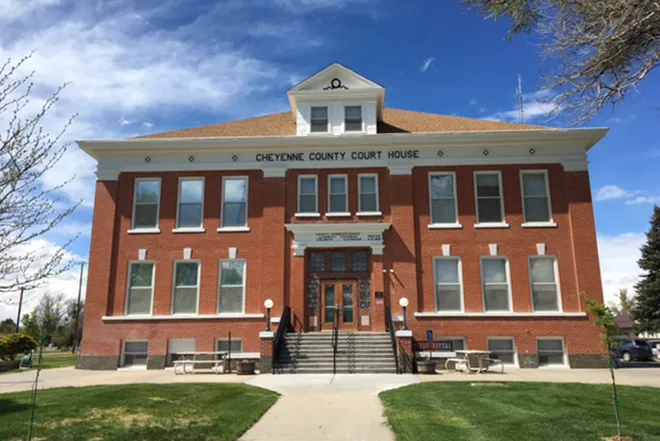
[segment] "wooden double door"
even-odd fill
[[[335,312],[339,312],[338,317],[339,329],[357,329],[357,280],[321,280],[322,305],[323,309],[322,315],[323,317],[322,329],[327,330],[331,330],[335,319]]]

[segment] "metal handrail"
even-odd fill
[[[333,357],[333,374],[336,374],[336,359],[338,348],[339,317],[340,309],[340,305],[335,305],[335,313],[333,323],[332,337]]]
[[[273,356],[272,358],[273,370],[280,355],[284,334],[290,329],[291,325],[291,309],[287,305],[284,309],[280,319],[279,325],[273,341]]]
[[[398,357],[397,344],[393,322],[391,310],[391,306],[386,306],[385,310],[386,314],[386,324],[391,338],[393,354],[394,356],[396,369],[396,373],[400,374],[399,362]]]

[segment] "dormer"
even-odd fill
[[[377,134],[377,123],[382,117],[382,112],[384,104],[385,88],[380,85],[369,80],[340,64],[336,63],[301,82],[287,92],[293,114],[296,119],[298,136],[316,136],[366,134]]]

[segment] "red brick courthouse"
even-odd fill
[[[529,368],[551,366],[590,367],[601,366],[599,337],[577,293],[603,300],[586,153],[607,133],[604,129],[558,129],[413,112],[384,107],[385,88],[336,63],[287,91],[291,110],[279,114],[122,140],[79,141],[80,148],[98,161],[81,368],[102,369],[129,367],[164,368],[178,352],[229,350],[228,333],[232,334],[231,349],[235,358],[262,358],[262,370],[267,371],[273,352],[273,338],[285,310],[290,311],[291,332],[321,335],[332,329],[337,309],[339,333],[356,337],[387,332],[388,306],[396,329],[403,328],[402,298],[407,299],[406,320],[410,331],[398,331],[400,351],[410,350],[411,338],[425,342],[427,330],[433,330],[435,340],[451,342],[451,349],[433,355],[444,358],[461,349],[489,350],[506,362]],[[272,332],[266,332],[266,299],[272,299]]]

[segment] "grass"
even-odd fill
[[[44,353],[43,358],[42,367],[43,369],[56,368],[71,367],[75,367],[78,359],[78,354],[64,353]],[[33,367],[36,368],[36,364],[38,360],[38,354],[35,354],[33,361]]]
[[[278,395],[273,392],[241,384],[175,384],[163,385],[138,384],[132,385],[53,389],[38,391],[36,421],[33,431],[33,439],[59,441],[146,441],[187,440],[223,441],[235,440],[251,426],[276,402]],[[0,394],[0,441],[17,441],[25,439],[28,428],[31,392]]]
[[[472,386],[468,383],[424,383],[380,393],[390,426],[396,435],[397,441],[435,441],[439,440],[466,441],[601,441],[605,437],[616,436],[616,429],[610,387],[606,385],[533,383],[500,383],[501,385]],[[660,390],[651,388],[620,387],[621,415],[624,435],[630,436],[635,441],[660,440]]]

